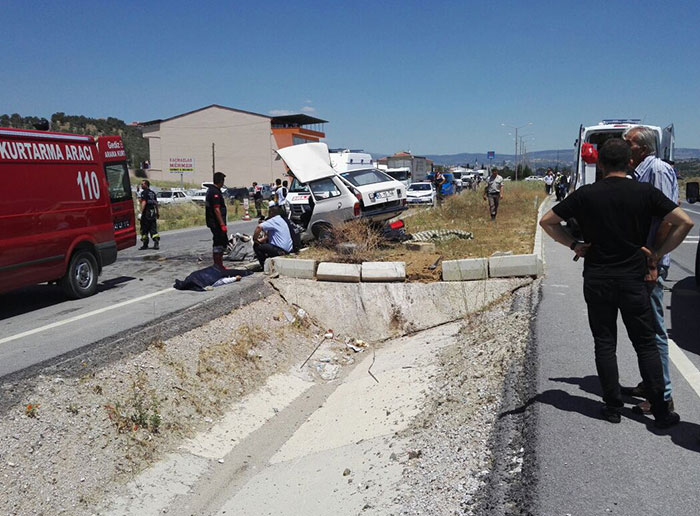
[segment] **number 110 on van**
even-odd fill
[[[91,200],[100,198],[100,193],[99,182],[95,172],[90,172],[86,171],[82,173],[78,170],[77,177],[77,183],[80,188],[82,200],[90,199]]]

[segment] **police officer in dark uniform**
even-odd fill
[[[221,171],[214,174],[214,185],[209,186],[205,201],[205,211],[206,223],[213,235],[213,258],[214,264],[225,270],[223,259],[223,254],[228,244],[226,217],[227,211],[225,201],[221,189],[224,184],[225,176]]]
[[[159,249],[160,236],[157,227],[157,220],[159,216],[157,197],[155,193],[150,188],[150,182],[144,179],[141,184],[142,190],[140,194],[140,208],[141,212],[140,223],[140,228],[142,244],[140,250],[148,249],[149,233],[154,242],[154,249]]]

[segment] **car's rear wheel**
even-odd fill
[[[97,287],[97,281],[99,272],[96,258],[93,253],[87,250],[77,250],[72,256],[66,274],[60,281],[60,285],[67,296],[73,299],[78,299],[88,297],[96,293]]]

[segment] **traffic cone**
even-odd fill
[[[244,199],[244,215],[241,219],[245,221],[250,221],[251,217],[249,213],[249,203],[248,199]]]

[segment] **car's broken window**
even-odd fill
[[[315,199],[320,200],[336,197],[341,195],[341,193],[331,178],[326,178],[310,183],[310,187]]]
[[[308,185],[302,183],[296,178],[294,178],[290,186],[289,191],[295,193],[308,193],[309,191]]]

